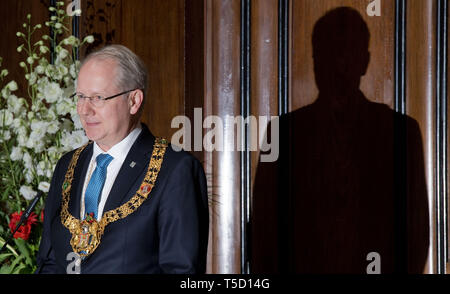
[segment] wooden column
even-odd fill
[[[240,1],[235,0],[211,1],[205,0],[205,7],[206,50],[205,57],[206,75],[204,116],[216,115],[224,121],[227,115],[236,116],[240,114],[239,88],[240,84],[239,76],[240,68]],[[235,151],[205,152],[206,173],[211,175],[210,182],[211,193],[213,197],[210,216],[211,224],[210,243],[208,273],[240,273],[240,153]],[[239,135],[234,125],[223,125],[224,148],[236,149],[236,136]],[[231,135],[235,138],[234,142],[227,140]],[[209,129],[203,131],[209,133]]]
[[[413,118],[418,122],[421,131],[424,150],[425,170],[427,180],[430,229],[430,239],[429,256],[425,272],[428,273],[436,273],[436,252],[435,248],[436,240],[435,233],[436,227],[435,202],[434,198],[435,192],[435,187],[434,183],[435,177],[435,84],[435,66],[436,62],[435,53],[435,33],[436,29],[435,24],[435,14],[436,8],[435,1],[429,1],[413,0],[407,2],[407,25],[406,29],[407,35],[406,86],[407,115]]]

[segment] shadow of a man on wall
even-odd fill
[[[368,259],[368,253],[375,252],[379,254],[379,270],[383,273],[422,273],[427,259],[429,241],[428,207],[421,136],[417,122],[406,116],[396,113],[386,105],[369,101],[359,89],[361,76],[365,75],[370,59],[368,49],[370,34],[366,24],[358,12],[351,8],[341,7],[329,12],[319,19],[315,25],[312,37],[315,78],[319,93],[318,98],[312,104],[280,117],[280,157],[274,163],[260,162],[257,169],[253,195],[251,241],[251,272],[259,273],[365,273],[373,259]]]

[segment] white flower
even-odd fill
[[[40,176],[44,175],[45,174],[44,172],[46,169],[46,165],[44,161],[40,161],[37,166],[36,171],[37,175]]]
[[[61,74],[63,76],[67,75],[68,71],[67,67],[63,64],[58,64],[56,68],[60,75]]]
[[[18,97],[14,95],[10,95],[8,98],[8,109],[14,114],[18,114],[21,110],[25,100],[22,97],[21,99],[17,98]]]
[[[0,112],[0,127],[6,126],[10,126],[13,122],[13,120],[14,118],[12,113],[7,109],[1,109]]]
[[[45,70],[44,66],[40,65],[39,65],[35,68],[35,72],[38,74],[42,74],[46,71]]]
[[[21,160],[23,156],[22,149],[20,147],[14,146],[12,149],[12,151],[10,157],[12,161],[16,161]]]
[[[47,76],[43,77],[40,77],[37,83],[37,90],[40,92],[44,92],[44,89],[46,85],[50,82]],[[44,72],[46,69],[45,67],[45,69]]]
[[[28,81],[29,79],[29,84],[31,85],[35,84],[37,80],[37,76],[36,73],[32,72],[30,75]]]
[[[77,148],[83,145],[88,142],[88,138],[85,135],[84,131],[82,130],[76,130],[78,131],[74,131],[71,133],[64,131],[62,135],[61,142],[64,148],[64,150],[72,150]]]
[[[85,42],[89,43],[93,43],[94,41],[94,37],[91,35],[89,35],[85,37],[84,40]]]
[[[25,151],[23,157],[23,159],[24,165],[27,170],[31,170],[33,167],[33,161],[29,153]]]
[[[37,194],[37,192],[33,190],[30,186],[24,185],[22,185],[19,190],[22,196],[27,200],[32,200]]]
[[[27,58],[27,64],[28,62],[31,66],[34,62],[33,56],[32,58],[31,56]]]
[[[79,42],[76,37],[72,36],[69,36],[69,37],[63,40],[63,44],[65,45],[78,46],[79,44]]]
[[[26,182],[30,184],[31,182],[32,184],[33,178],[33,174],[29,169],[25,174],[25,178]]]
[[[7,69],[3,69],[0,74],[0,77],[6,77],[9,73]]]
[[[75,64],[71,64],[69,68],[69,72],[72,78],[75,79],[77,78],[77,73]]]
[[[31,120],[35,117],[35,113],[31,111],[30,110],[27,114],[27,118],[30,120]]]
[[[44,121],[34,120],[33,120],[31,124],[31,130],[34,131],[42,131],[40,132],[45,133],[48,125],[49,123]]]
[[[49,191],[50,185],[48,182],[42,181],[44,182],[40,182],[38,188],[40,190],[46,193]]]
[[[1,96],[6,99],[10,96],[11,92],[7,87],[4,87],[1,91]]]
[[[58,115],[63,116],[64,116],[68,113],[71,112],[72,107],[71,106],[71,102],[69,99],[65,98],[63,99],[58,100],[56,107],[56,111]]]
[[[72,83],[72,78],[69,76],[65,76],[63,79],[64,82],[66,86],[71,85]]]
[[[19,146],[22,147],[26,147],[28,139],[26,135],[27,134],[21,134],[19,133],[17,137],[17,141]]]
[[[0,142],[3,142],[3,140],[7,141],[7,140],[11,139],[11,134],[9,130],[3,130],[5,131],[0,131]]]
[[[13,127],[13,131],[17,134],[19,133],[19,129],[23,124],[23,120],[20,118],[14,118],[12,125]]]
[[[72,148],[75,149],[80,147],[88,142],[88,138],[86,136],[83,130],[72,131],[72,139],[71,137]]]
[[[57,121],[53,121],[48,124],[47,132],[50,134],[55,134],[59,129],[59,122]]]
[[[47,120],[53,121],[58,119],[57,115],[55,111],[55,107],[51,107],[48,111],[47,116]]]
[[[42,54],[44,54],[48,52],[49,50],[50,49],[46,46],[40,46],[39,49]]]
[[[62,97],[63,93],[63,91],[58,84],[54,82],[50,82],[44,86],[44,89],[43,94],[45,98],[48,103],[53,103],[55,102]]]
[[[46,141],[42,140],[36,142],[33,148],[35,153],[40,153],[44,151]]]
[[[56,68],[57,67],[51,64],[48,64],[46,67],[45,72],[46,76],[53,79],[60,80],[62,79],[62,75],[61,74]],[[43,86],[45,87],[47,84],[47,83]]]
[[[17,83],[15,81],[11,81],[5,86],[11,91],[16,91],[18,88]]]
[[[83,128],[83,126],[82,126],[80,118],[77,112],[76,111],[72,111],[71,114],[72,121],[74,122],[74,128],[77,130],[79,130]]]
[[[23,125],[24,121],[20,119],[19,118],[17,124],[20,124],[20,126],[15,129],[15,130],[18,135],[22,135],[26,136],[28,132],[27,133],[27,128]]]
[[[69,54],[68,50],[67,50],[63,48],[61,48],[58,54],[58,57],[61,59],[65,59]]]

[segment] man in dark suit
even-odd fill
[[[76,94],[77,110],[90,144],[65,154],[56,166],[46,202],[43,234],[37,259],[38,264],[37,273],[65,273],[70,272],[93,273],[201,273],[205,271],[208,234],[208,209],[206,180],[202,166],[193,156],[183,151],[175,152],[166,140],[153,137],[146,125],[139,123],[143,107],[146,89],[147,73],[144,63],[125,46],[111,45],[91,54],[83,61],[78,77]]]

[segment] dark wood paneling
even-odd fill
[[[257,0],[253,0],[252,4],[251,55],[252,72],[251,79],[251,93],[252,97],[251,102],[251,112],[255,117],[264,116],[270,117],[278,114],[278,82],[277,78],[278,68],[278,57],[277,53],[278,47],[277,33],[278,27],[278,0],[267,0],[263,1]],[[252,185],[253,183],[258,161],[259,151],[252,153]],[[258,120],[258,128],[266,128],[266,125],[261,125]],[[263,139],[258,135],[259,140]]]
[[[185,84],[185,102],[184,106],[185,110],[185,115],[190,118],[190,122],[194,122],[194,108],[203,108],[205,97],[204,89],[205,83],[205,37],[204,26],[205,22],[204,13],[205,9],[203,1],[193,0],[187,0],[185,3]],[[192,147],[192,152],[197,158],[203,162],[204,160],[202,151],[195,151]],[[191,138],[194,138],[194,130],[192,127],[191,132]]]

